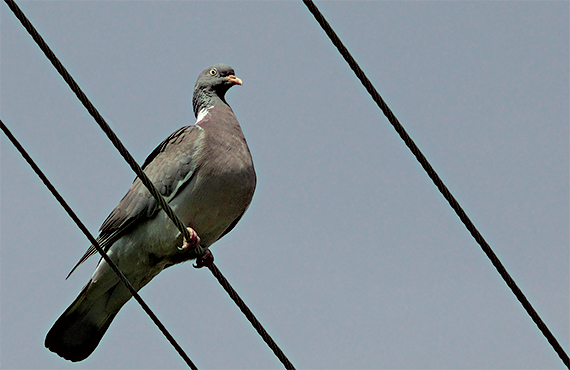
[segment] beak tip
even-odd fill
[[[241,85],[243,84],[243,81],[239,78],[237,77],[232,75],[227,77],[230,82],[234,84]]]

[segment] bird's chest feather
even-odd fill
[[[197,232],[200,237],[203,246],[208,246],[216,241],[235,219],[239,217],[247,208],[251,201],[255,187],[255,174],[250,160],[237,165],[234,160],[232,165],[226,164],[221,166],[217,165],[212,169],[202,168],[187,186],[172,203],[183,221]]]

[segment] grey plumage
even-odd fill
[[[202,247],[207,248],[233,228],[250,204],[256,186],[256,177],[250,152],[238,122],[232,110],[225,100],[225,94],[230,87],[241,83],[230,66],[218,64],[201,71],[194,88],[193,107],[197,120],[196,124],[179,129],[162,142],[147,158],[142,168],[182,221],[197,232]],[[197,257],[192,250],[180,250],[183,241],[181,235],[137,177],[127,193],[101,226],[97,240],[138,291],[165,268]],[[46,336],[45,344],[48,349],[71,361],[81,361],[92,353],[121,307],[130,299],[131,295],[104,260],[100,261],[92,277],[76,299],[60,317]],[[96,252],[92,245],[71,272]]]

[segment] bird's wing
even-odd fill
[[[204,136],[204,130],[199,126],[194,125],[183,127],[173,133],[154,149],[144,162],[142,168],[157,189],[167,202],[174,198],[187,182],[191,180],[198,167],[195,158],[196,153]],[[105,251],[120,237],[125,230],[134,224],[153,217],[157,214],[159,207],[157,202],[137,176],[129,190],[119,203],[103,223],[100,229],[100,234],[97,241]],[[93,244],[71,271],[68,276],[82,263],[97,252]]]

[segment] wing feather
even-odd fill
[[[191,179],[198,167],[194,160],[196,152],[200,147],[200,142],[204,136],[204,130],[199,126],[193,125],[183,127],[173,133],[152,151],[143,164],[142,168],[159,192],[166,198],[167,202],[174,198],[185,183]],[[159,207],[156,201],[137,176],[133,182],[129,190],[119,203],[102,224],[97,240],[106,252],[123,232],[133,224],[154,217],[158,213]],[[91,246],[71,271],[68,276],[80,265],[97,252],[94,246]]]

